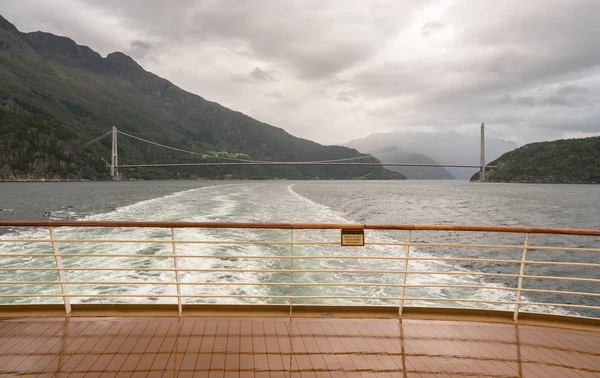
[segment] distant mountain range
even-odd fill
[[[352,148],[322,145],[290,135],[282,129],[269,125],[180,89],[167,80],[146,71],[130,57],[118,51],[103,57],[88,47],[78,45],[71,39],[43,32],[23,33],[0,15],[0,180],[105,179],[108,173],[106,160],[110,155],[110,137],[91,147],[85,143],[116,126],[121,130],[147,139],[208,155],[221,153],[242,154],[256,160],[289,161],[329,160],[365,156]],[[403,179],[403,175],[380,167],[288,166],[268,167],[262,166],[221,168],[205,167],[122,170],[131,178],[222,178],[226,177],[250,179],[280,178],[297,179],[323,178],[340,179]],[[165,151],[165,158],[172,162],[180,162],[178,155]],[[129,155],[141,155],[141,149],[132,144]]]
[[[354,148],[366,153],[374,153],[390,146],[396,146],[405,153],[418,153],[438,163],[443,164],[480,165],[480,137],[479,132],[474,131],[469,133],[461,134],[455,132],[439,133],[382,133],[372,134],[364,138],[353,140],[342,145]],[[516,143],[497,138],[486,137],[486,161],[490,162],[506,152],[519,147]],[[469,179],[477,169],[458,168],[447,168],[448,172],[458,179]],[[427,176],[426,170],[437,169],[425,167],[417,169],[420,176]],[[383,154],[380,158],[383,162],[388,162]]]
[[[560,140],[527,144],[515,150],[504,154],[490,164],[499,167],[486,172],[486,181],[491,182],[555,183],[600,183],[600,137],[588,137],[588,138]],[[471,178],[474,182],[479,180],[479,173],[477,173]]]
[[[372,152],[372,155],[379,159],[381,161],[387,163],[425,164],[439,164],[438,162],[425,155],[418,153],[407,153],[395,146],[392,146]],[[388,167],[388,169],[398,172],[410,179],[423,180],[423,179],[442,180],[451,180],[456,178],[444,167],[415,167],[407,166],[405,167]]]

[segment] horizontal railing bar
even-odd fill
[[[587,309],[600,310],[600,306],[587,305],[567,304],[556,303],[536,302],[520,302],[519,304],[523,306],[543,306],[560,307],[581,308]]]
[[[527,248],[530,250],[539,250],[560,251],[564,251],[585,252],[600,252],[600,248],[575,247],[562,247],[540,246],[528,246]]]
[[[481,303],[485,303],[504,304],[508,304],[512,305],[518,303],[515,301],[507,301],[491,300],[460,298],[443,298],[421,297],[405,297],[403,298],[399,298],[400,300],[409,301],[431,301],[454,302],[458,302]]]
[[[575,266],[592,267],[596,267],[600,268],[600,263],[583,263],[555,261],[535,261],[527,260],[526,263],[528,265],[549,265],[570,266]]]
[[[342,270],[320,269],[295,269],[293,270],[285,269],[210,269],[181,268],[177,270],[181,272],[235,272],[242,273],[246,272],[261,273],[349,273],[354,274],[369,273],[392,274],[404,274],[404,271],[396,270]],[[519,277],[519,274],[486,273],[480,272],[459,272],[451,271],[447,272],[431,271],[409,271],[408,274],[429,274],[486,276],[509,277]],[[65,267],[61,270],[70,271],[174,271],[178,271],[174,268],[106,268],[102,267],[98,268],[73,268]],[[0,267],[0,271],[38,271],[40,270],[47,271],[57,270],[57,268],[6,268]]]
[[[121,244],[172,244],[173,240],[149,239],[28,239],[0,239],[0,242],[23,243],[49,243],[53,242],[58,243],[90,243]],[[212,244],[235,245],[288,245],[292,244],[291,242],[283,241],[233,241],[221,240],[217,241],[195,240],[175,240],[176,244]],[[293,243],[295,244],[325,244],[323,245],[339,244],[339,242],[304,242],[302,243]]]
[[[561,280],[571,280],[575,281],[594,282],[600,282],[600,279],[587,278],[573,277],[551,276],[545,276],[527,275],[523,275],[523,278],[536,279],[540,279]]]
[[[0,285],[52,285],[56,284],[79,285],[169,285],[208,286],[332,286],[355,287],[395,287],[418,288],[446,288],[469,289],[497,290],[508,291],[516,291],[519,289],[499,286],[471,285],[455,285],[433,284],[399,284],[365,283],[351,283],[297,282],[292,283],[286,282],[181,282],[155,281],[0,281]],[[520,289],[525,292],[547,293],[565,295],[600,296],[600,293],[580,292],[538,289]]]
[[[89,254],[79,253],[75,254],[61,253],[61,257],[118,257],[129,258],[133,257],[140,258],[172,258],[176,256],[179,259],[193,258],[216,259],[228,258],[243,259],[281,259],[285,260],[296,259],[353,259],[376,260],[405,260],[405,257],[387,256],[350,255],[340,256],[336,255],[324,256],[317,255],[313,256],[301,256],[279,255],[191,255],[179,254],[175,255],[171,254],[150,255],[136,254],[103,254],[99,253]],[[53,257],[53,254],[0,254],[0,257]]]
[[[471,258],[449,257],[411,257],[407,258],[399,258],[403,260],[416,261],[452,261],[475,262],[484,262],[505,263],[516,263],[520,264],[522,262],[519,260],[493,259],[477,258]]]
[[[23,239],[0,239],[0,243],[74,243],[137,244],[173,244],[171,240],[130,239]],[[240,245],[339,245],[339,242],[314,241],[296,241],[292,242],[284,241],[229,241],[225,240],[219,241],[195,240],[176,240],[175,244]],[[505,249],[523,249],[522,245],[477,244],[455,243],[411,243],[411,246],[418,247],[445,247],[468,248]],[[589,252],[600,253],[600,248],[572,247],[529,246],[528,245],[527,250],[571,251],[576,252]],[[365,242],[365,246],[402,246],[406,247],[407,243],[379,242]]]
[[[448,302],[458,302],[497,304],[535,306],[568,307],[599,310],[600,306],[570,304],[535,302],[486,300],[476,299],[454,298],[413,297],[390,297],[368,296],[294,296],[254,295],[187,295],[183,294],[179,296],[175,294],[75,294],[0,294],[0,298],[105,298],[208,298],[225,298],[248,299],[259,299],[264,298],[293,300],[294,299],[370,299],[398,301],[402,300],[407,301]],[[1,304],[0,307],[8,304]]]
[[[173,244],[171,240],[130,239],[23,239],[0,239],[0,243],[79,243],[132,244]],[[242,245],[339,245],[339,242],[314,241],[297,241],[293,242],[281,241],[229,241],[225,240],[219,241],[193,240],[176,240],[175,244]],[[479,244],[447,243],[411,243],[411,246],[422,247],[445,247],[468,248],[505,249],[522,249],[524,246],[513,245]],[[526,249],[533,250],[568,251],[581,252],[593,252],[600,253],[600,248],[572,247],[529,246]],[[407,243],[379,242],[365,242],[365,246],[407,246]]]
[[[251,295],[187,295],[183,294],[178,297],[185,298],[226,298],[249,299],[267,298],[280,299],[361,299],[366,299],[389,300],[398,301],[402,300],[409,301],[436,301],[482,303],[507,304],[515,304],[518,302],[512,301],[484,300],[480,299],[444,298],[416,297],[386,297],[357,295],[343,296],[335,296],[331,295],[321,296],[299,296]],[[175,298],[179,296],[175,294],[0,294],[0,298],[26,298],[30,297],[35,298],[53,298],[74,297],[85,298],[87,297],[94,298]],[[538,304],[536,303],[523,302],[526,304]]]
[[[171,298],[175,298],[178,296],[175,294],[171,295],[167,294],[157,294],[153,295],[147,294],[0,294],[0,298],[53,298],[74,297],[89,298],[114,298],[129,297],[147,298],[164,297]],[[0,304],[0,308],[4,305]]]
[[[526,292],[547,293],[551,294],[570,295],[596,296],[600,298],[600,293],[580,292],[566,291],[556,290],[534,289],[521,289],[521,291]]]
[[[242,273],[246,272],[257,273],[338,273],[368,273],[391,274],[397,274],[404,273],[403,271],[385,270],[320,270],[298,269],[291,270],[287,269],[208,269],[186,268],[181,268],[177,269],[171,268],[109,268],[102,267],[98,268],[75,268],[65,267],[60,270],[69,271],[164,271],[197,272],[223,272]],[[56,270],[59,268],[8,268],[0,267],[0,271],[17,271],[40,270],[49,271]]]
[[[321,255],[305,256],[273,255],[187,255],[179,254],[175,257],[179,259],[194,258],[217,259],[227,258],[244,259],[279,259],[286,260],[293,259],[297,260],[306,259],[321,259],[325,260],[332,259],[349,259],[372,260],[398,260],[421,261],[453,261],[476,262],[511,263],[520,264],[521,260],[491,259],[449,257],[423,257],[383,256],[355,255],[333,255],[325,256]],[[172,254],[149,255],[135,254],[102,254],[98,253],[92,254],[88,254],[80,253],[76,254],[62,253],[60,257],[87,257],[144,258],[174,258]],[[527,261],[527,264],[569,266],[600,267],[599,263],[581,263],[550,261]],[[0,255],[0,257],[32,257],[53,258],[53,254],[38,254],[6,253]]]
[[[228,258],[243,259],[278,259],[285,260],[320,259],[324,260],[335,259],[386,260],[430,261],[449,261],[480,262],[509,263],[520,264],[521,260],[491,259],[468,258],[448,257],[411,257],[407,258],[402,256],[380,256],[356,255],[304,256],[274,255],[188,255],[178,254],[176,257],[179,259],[193,258],[216,259]],[[77,257],[132,258],[172,258],[176,256],[170,254],[151,255],[131,254],[102,254],[98,253],[94,254],[75,254],[63,253],[60,257]],[[600,267],[599,263],[583,263],[544,261],[527,261],[527,264],[567,266]],[[53,258],[53,254],[16,254],[8,253],[6,254],[0,254],[0,257],[30,257]]]
[[[174,242],[170,240],[150,239],[53,239],[0,239],[0,243],[49,243],[53,242],[58,243],[84,243],[127,244],[171,244]],[[210,245],[214,244],[221,245],[339,245],[339,242],[317,241],[299,241],[295,242],[283,241],[242,241],[220,240],[214,240],[210,241],[206,240],[176,240],[175,244],[205,244]]]
[[[355,295],[357,296],[295,296],[291,297],[288,295],[284,296],[268,295],[210,295],[187,295],[183,294],[178,296],[177,294],[0,294],[0,298],[26,298],[31,297],[50,298],[54,297],[59,298],[67,297],[92,298],[175,298],[179,297],[184,298],[226,298],[249,299],[269,298],[276,299],[361,299],[395,300],[398,300],[401,298],[393,297],[365,296]]]
[[[64,267],[60,270],[69,271],[160,271],[170,271],[174,272],[177,270],[173,268],[114,268],[109,267],[105,268],[70,268]],[[55,267],[44,268],[42,267],[32,267],[8,268],[0,267],[0,271],[55,271],[59,269]]]
[[[288,269],[209,269],[181,268],[177,270],[173,268],[114,268],[106,267],[82,268],[63,267],[62,270],[67,271],[159,271],[202,272],[263,273],[335,273],[358,274],[368,273],[389,274],[404,274],[404,271],[398,270],[346,270],[324,269],[296,269],[292,270]],[[412,275],[418,274],[425,275],[429,274],[436,275],[482,276],[518,278],[520,274],[494,273],[477,272],[465,271],[408,271],[407,274]],[[523,275],[522,278],[539,279],[572,280],[577,281],[600,282],[600,279],[583,278],[573,277],[547,276]],[[0,267],[0,271],[57,271],[56,267],[51,268],[35,267],[12,267],[10,268]]]
[[[283,296],[269,295],[220,295],[216,294],[204,295],[189,295],[183,294],[178,297],[185,298],[227,298],[250,299],[263,298],[286,299],[359,299],[408,300],[430,300],[457,301],[457,299],[445,298],[439,298],[386,297],[357,295],[355,296],[335,296],[331,295],[321,296],[295,296],[291,297],[288,295]],[[50,298],[76,297],[105,298],[177,298],[178,294],[0,294],[0,298],[25,298],[29,297]],[[464,302],[492,303],[509,304],[513,304],[516,302],[508,301],[492,301],[473,299],[465,299]]]
[[[51,243],[52,241],[53,240],[47,239],[4,239],[0,238],[0,243]]]
[[[550,303],[540,302],[508,301],[481,300],[475,299],[449,298],[413,298],[407,297],[402,300],[409,301],[427,301],[436,302],[440,301],[445,302],[466,302],[483,303],[506,304],[532,305],[564,307],[582,308],[593,309],[600,309],[600,306],[582,305],[568,304]]]
[[[328,224],[254,223],[219,222],[159,222],[137,221],[82,221],[60,220],[0,220],[0,227],[101,227],[108,228],[112,227],[157,228],[220,228],[255,229],[357,229],[384,230],[441,231],[499,232],[508,233],[554,234],[600,236],[600,230],[586,229],[558,228],[525,227],[517,226],[492,226],[470,225],[442,225],[420,224]]]
[[[492,244],[481,244],[459,243],[420,243],[416,242],[411,244],[411,246],[424,247],[446,247],[475,248],[498,249],[523,249],[524,245],[514,245]],[[529,250],[547,250],[587,252],[600,252],[600,248],[576,247],[562,247],[540,246],[530,245],[526,247]],[[365,242],[365,245],[382,246],[406,246],[406,243],[370,242]]]
[[[60,284],[77,285],[96,285],[100,284],[105,285],[172,285],[207,286],[332,286],[355,287],[396,287],[419,288],[464,288],[514,291],[518,289],[498,286],[470,285],[455,285],[433,284],[401,284],[367,283],[311,282],[209,282],[194,282],[190,281],[186,282],[152,281],[0,281],[0,285],[22,284],[33,285],[37,284],[42,285]]]
[[[0,281],[0,285],[22,284],[27,285],[33,285],[37,284],[44,285],[58,284],[75,285],[94,285],[98,284],[105,285],[116,285],[120,284],[129,285],[176,285],[176,282],[160,281]]]
[[[595,310],[600,309],[600,306],[537,302],[487,300],[479,299],[457,298],[412,297],[389,297],[367,296],[296,296],[250,295],[187,295],[183,294],[178,297],[185,298],[226,298],[249,299],[271,298],[274,299],[355,299],[375,299],[379,300],[410,301],[447,302],[458,302],[481,303],[516,305],[515,304],[530,306],[542,306],[565,307],[593,309]],[[61,298],[65,297],[84,298],[178,298],[177,294],[76,294],[0,294],[0,298]]]
[[[323,255],[305,256],[275,255],[187,255],[179,254],[175,257],[179,259],[193,258],[216,259],[228,258],[243,259],[280,259],[285,260],[320,259],[324,260],[337,259],[384,260],[398,260],[421,261],[456,261],[479,262],[512,263],[521,263],[520,260],[486,259],[457,258],[449,257],[411,257],[407,258],[402,256],[380,256],[358,255],[331,255],[327,256]],[[171,254],[152,255],[130,254],[77,254],[61,253],[61,257],[89,257],[142,258],[171,258],[175,256]],[[53,257],[53,254],[0,254],[0,257],[45,257],[43,258]],[[594,267],[594,264],[589,265]]]
[[[410,275],[418,274],[423,275],[431,274],[438,275],[447,275],[470,276],[483,276],[502,277],[506,277],[515,278],[519,277],[519,274],[497,273],[472,272],[468,271],[449,271],[445,272],[441,271],[408,271],[407,274]]]
[[[179,259],[193,258],[216,259],[228,258],[243,259],[277,259],[288,260],[293,259],[297,260],[308,259],[320,259],[324,260],[335,259],[385,260],[431,261],[449,261],[480,262],[509,263],[520,264],[521,260],[491,259],[449,257],[423,257],[383,256],[355,255],[331,255],[327,256],[323,255],[303,256],[274,255],[188,255],[178,254],[176,257]],[[98,253],[92,254],[76,254],[62,253],[60,257],[84,257],[139,258],[174,258],[172,254],[149,255],[135,254],[102,254]],[[599,263],[581,263],[550,261],[527,261],[527,264],[569,266],[600,267]],[[32,257],[53,258],[53,254],[29,254],[7,253],[5,254],[0,254],[0,257]]]
[[[513,245],[491,244],[479,244],[457,243],[422,243],[416,242],[411,244],[411,248],[412,246],[421,247],[458,247],[475,248],[498,249],[521,249],[524,247],[521,245]],[[400,243],[397,245],[406,245],[406,243]],[[386,245],[384,244],[378,244],[376,245]],[[364,243],[367,244],[372,244],[370,243]]]
[[[407,297],[402,300],[409,301],[427,301],[436,302],[440,301],[445,302],[461,302],[484,303],[505,304],[534,305],[563,307],[585,308],[590,309],[600,309],[600,306],[582,305],[551,303],[540,302],[508,301],[484,300],[474,299],[452,298],[430,298],[432,297],[415,298]]]

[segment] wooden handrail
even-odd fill
[[[88,221],[54,220],[0,220],[0,227],[117,227],[140,228],[224,228],[247,229],[352,229],[379,230],[402,230],[425,231],[452,231],[485,232],[520,233],[543,234],[581,235],[590,236],[600,236],[600,230],[589,229],[555,228],[512,226],[462,225],[409,224],[339,224],[317,223],[247,223],[225,222],[170,222],[148,221]]]

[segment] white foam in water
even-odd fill
[[[86,216],[84,220],[194,221],[273,222],[300,223],[353,223],[340,213],[300,195],[290,186],[255,183],[242,183],[204,187],[188,190],[122,207],[108,213]],[[200,269],[288,269],[290,259],[239,259],[226,257],[233,255],[268,255],[289,256],[291,246],[194,244],[177,244],[178,267]],[[100,267],[173,268],[173,258],[139,258],[140,254],[167,255],[173,253],[171,244],[60,244],[61,253],[118,254],[131,254],[131,258],[104,259],[91,257],[75,258],[64,258],[65,267]],[[294,260],[295,269],[309,269],[402,270],[404,262],[400,260],[336,260],[335,255],[387,255],[400,257],[404,255],[404,248],[388,246],[373,246],[363,249],[342,248],[336,245],[295,246],[294,255],[334,256],[331,258]],[[198,295],[250,295],[255,296],[288,295],[289,286],[277,287],[265,285],[272,282],[288,282],[289,274],[206,272],[181,272],[181,282],[264,282],[261,286],[230,285],[224,286],[196,285],[182,285],[182,293]],[[227,240],[256,240],[289,241],[289,230],[216,229],[176,229],[176,239],[212,241]],[[57,238],[102,239],[171,240],[170,230],[152,229],[128,229],[120,230],[60,228],[56,230]],[[150,281],[175,282],[174,274],[170,272],[147,272],[139,271],[111,271],[67,272],[68,279],[80,281]],[[70,293],[102,294],[121,293],[147,296],[176,293],[175,285],[69,285]],[[294,273],[294,282],[321,282],[328,283],[351,282],[398,284],[402,282],[402,274],[373,274],[367,275]],[[363,286],[359,287],[298,286],[293,289],[296,295],[316,296],[322,295],[398,296],[400,288]],[[407,282],[411,284],[451,284],[498,286],[485,281],[482,277],[472,276],[411,275]],[[497,301],[514,301],[514,292],[485,289],[462,290],[469,298]],[[424,261],[410,261],[412,271],[469,271],[446,262]],[[312,241],[330,241],[339,238],[339,231],[295,231],[295,240]],[[176,303],[175,298],[72,299],[74,303],[86,302]],[[19,285],[10,287],[0,287],[0,293],[59,293],[58,284],[44,287]],[[9,245],[2,243],[0,247],[1,252],[38,253],[52,253],[48,245],[34,244]],[[412,296],[442,298],[455,296],[456,292],[435,288],[419,288],[406,291]],[[36,259],[9,258],[4,260],[4,266],[54,266],[53,259]],[[284,302],[258,299],[221,298],[217,299],[187,298],[183,302],[247,303]],[[397,301],[371,300],[298,300],[294,303],[397,304]],[[42,229],[19,231],[18,238],[48,238],[48,231]],[[368,233],[369,241],[398,242],[393,236],[382,233]],[[27,272],[18,276],[20,280],[40,280],[41,274],[34,272]],[[466,305],[509,310],[513,307],[488,304],[466,304]],[[184,258],[193,254],[217,256],[213,259]],[[412,246],[411,256],[431,256]],[[56,280],[55,272],[47,272],[43,280]],[[60,299],[35,299],[35,303],[46,302],[60,302]],[[542,307],[540,311],[562,312],[556,309]],[[26,298],[13,301],[21,303],[33,302]],[[15,237],[13,233],[0,236],[5,239]],[[465,304],[458,302],[441,304],[460,306]]]

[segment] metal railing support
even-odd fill
[[[294,262],[294,231],[292,228],[290,231],[290,276],[289,303],[289,314],[290,318],[292,317],[293,309],[293,292],[294,282],[293,278]]]
[[[180,273],[178,265],[177,257],[176,252],[176,245],[175,241],[174,228],[171,228],[171,235],[173,259],[173,263],[175,271],[176,286],[177,296],[178,312],[180,316],[182,313],[181,290],[180,281]]]
[[[338,245],[338,241],[295,240],[295,230],[342,229],[348,225],[278,224],[154,223],[46,221],[35,225],[48,229],[50,237],[22,238],[0,237],[0,259],[9,263],[0,265],[0,271],[17,273],[56,271],[59,279],[48,277],[41,280],[4,279],[0,273],[0,285],[60,285],[61,292],[45,293],[32,293],[27,289],[23,292],[0,293],[0,298],[31,298],[35,302],[45,298],[62,298],[66,314],[71,314],[70,298],[81,298],[94,302],[99,298],[111,298],[120,302],[120,298],[176,298],[178,311],[181,316],[186,297],[193,301],[199,298],[257,299],[269,303],[273,300],[284,305],[288,301],[290,320],[295,314],[294,301],[335,299],[346,300],[355,299],[385,301],[398,309],[390,308],[401,320],[404,307],[410,308],[412,303],[425,301],[441,304],[459,301],[480,308],[479,303],[505,307],[516,324],[523,306],[530,312],[532,306],[545,306],[551,309],[562,307],[581,310],[591,314],[600,310],[593,302],[600,294],[562,287],[562,282],[600,284],[600,278],[579,277],[567,274],[558,276],[545,273],[526,272],[527,264],[542,268],[549,266],[582,267],[600,270],[600,263],[567,262],[552,260],[529,260],[528,250],[565,250],[600,254],[600,248],[539,246],[530,240],[532,234],[556,234],[590,236],[600,236],[600,230],[546,229],[516,227],[454,226],[460,231],[525,233],[524,244],[513,243],[509,245],[412,242],[412,230],[427,230],[448,231],[448,226],[424,225],[361,225],[362,229],[385,230],[407,230],[407,240],[375,241],[366,244],[373,246],[389,246],[391,253],[370,255],[303,253],[295,254],[295,245]],[[256,259],[260,261],[276,260],[278,267],[269,264],[210,267],[201,266],[180,268],[176,244],[241,244],[241,240],[188,240],[175,238],[175,228],[246,228],[290,230],[289,240],[266,241],[248,240],[243,244],[289,246],[289,253],[260,253],[227,255],[232,259]],[[132,253],[81,253],[60,251],[60,243],[109,243],[154,244],[171,245],[173,251],[152,255],[134,255],[142,260],[157,259],[173,266],[139,267],[135,264],[117,264],[118,260],[110,262],[113,258],[133,258]],[[102,227],[111,226],[116,227],[152,227],[170,229],[171,237],[162,237],[158,240],[93,238],[83,239],[56,238],[54,227]],[[500,258],[436,257],[411,255],[411,248],[420,247],[467,247],[493,249],[502,247],[522,251],[522,255]],[[519,265],[518,272],[487,271],[483,269],[472,270],[420,269],[410,268],[411,261],[455,261],[509,263],[513,268]],[[121,285],[166,285],[175,286],[177,293],[155,294],[143,294],[128,290],[122,293],[69,293],[69,285]],[[268,283],[257,280],[232,282],[220,277],[217,281],[199,279],[182,281],[182,272],[193,272],[241,274],[251,273],[284,275],[282,280]],[[410,288],[419,290],[432,288],[498,290],[511,294],[510,299],[494,300],[482,291],[475,297],[464,296],[440,297],[426,291],[418,295],[407,296]],[[277,293],[269,292],[262,295],[243,294],[239,295],[231,292],[217,293],[209,289],[183,293],[184,285],[213,286],[274,286]],[[321,277],[332,274],[389,275],[393,279],[373,282],[358,280],[316,280],[295,282],[295,273],[317,274]],[[348,266],[296,266],[295,261],[316,261],[325,257],[340,260],[373,260],[379,262],[374,266],[361,263],[360,267]],[[439,275],[489,277],[516,280],[516,286],[496,286],[483,280],[455,283],[438,280]],[[583,297],[577,303],[562,303],[533,301],[526,297],[530,293],[541,293]],[[52,246],[53,255],[31,249],[12,254],[3,248],[5,243],[26,243],[28,247],[38,243]],[[175,280],[154,280],[138,279],[124,272],[157,272],[174,273]],[[63,266],[62,257],[102,259],[108,263]],[[326,288],[339,286],[356,287],[370,286],[380,288],[374,291],[352,290],[346,295],[331,292]],[[551,285],[540,288],[525,287],[525,279],[551,280],[562,288],[553,289]],[[92,279],[65,277],[68,271],[87,272],[113,271],[115,275],[94,274]],[[408,282],[408,274],[430,276],[433,282],[425,284]],[[186,254],[181,257],[201,261],[221,257],[204,253]],[[31,221],[0,221],[0,226],[32,227]],[[55,266],[31,264],[33,258],[46,259],[54,256]],[[295,292],[295,287],[321,287],[316,293]],[[286,260],[290,260],[289,267],[282,266]],[[333,252],[327,248],[322,252]]]
[[[521,262],[516,295],[516,301],[514,313],[513,317],[514,321],[517,321],[520,307],[521,296],[523,287],[523,282],[525,271],[527,255],[529,247],[529,242],[530,234],[527,232],[525,240],[524,245]]]
[[[409,257],[411,243],[411,239],[412,231],[408,229],[408,233],[406,249],[404,266],[403,273],[403,283],[401,289],[400,302],[398,314],[401,318],[403,311],[405,294],[406,292],[406,287],[408,271]]]
[[[68,296],[68,291],[60,253],[57,245],[55,241],[55,237],[53,227],[49,227],[49,232],[56,266],[62,294],[63,296],[64,305],[66,314],[71,314],[71,306],[70,301]]]

